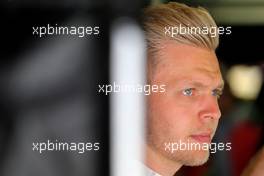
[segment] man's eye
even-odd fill
[[[222,94],[222,90],[220,90],[216,89],[212,91],[212,95],[218,97],[216,98],[220,98]]]
[[[187,88],[189,89],[185,89],[182,91],[183,95],[188,96],[192,96],[193,94],[193,90],[195,89],[191,88]]]

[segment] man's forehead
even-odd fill
[[[191,85],[197,87],[213,87],[223,89],[224,85],[224,82],[221,74],[220,71],[216,71],[212,72],[207,70],[199,69],[195,69],[191,72],[183,72],[171,74],[170,77],[171,77],[170,82],[174,84],[181,85],[179,84],[186,85]]]
[[[215,80],[215,79],[222,80],[222,75],[219,67],[200,67],[194,64],[192,65],[187,67],[187,68],[181,67],[178,69],[174,69],[176,77],[181,77],[187,79],[194,79],[196,80],[200,78],[202,79]]]
[[[190,75],[190,76],[203,74],[208,77],[212,77],[212,79],[222,79],[218,61],[214,51],[210,51],[206,49],[200,48],[184,45],[171,45],[171,44],[163,49],[163,53],[159,57],[159,61],[155,67],[156,73],[163,77],[168,76],[166,77],[185,76]]]
[[[206,48],[201,48],[189,45],[183,44],[177,44],[169,42],[161,49],[160,50],[157,55],[158,59],[157,63],[165,65],[171,65],[173,64],[181,66],[185,65],[190,66],[194,65],[192,64],[199,65],[204,65],[210,67],[217,67],[218,65],[218,61],[214,51]]]
[[[182,75],[184,76],[188,75],[192,75],[190,76],[197,74],[202,75],[215,77],[216,76],[221,76],[221,73],[220,68],[218,62],[216,61],[217,63],[206,63],[206,64],[201,61],[201,62],[196,60],[196,62],[190,62],[184,61],[184,59],[181,61],[177,61],[179,59],[170,59],[172,60],[176,60],[176,61],[172,61],[168,60],[164,62],[160,62],[158,68],[159,66],[159,71],[166,73],[169,75],[172,74]]]

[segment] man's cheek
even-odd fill
[[[218,128],[218,124],[219,120],[217,120],[214,125],[214,129],[213,136],[214,136]]]

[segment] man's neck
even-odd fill
[[[146,158],[145,163],[147,167],[148,167],[159,174],[163,176],[172,176],[179,170],[182,165],[176,162],[169,159],[168,159],[156,150],[151,147],[147,145],[146,148]]]

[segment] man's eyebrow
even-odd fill
[[[186,83],[199,88],[204,88],[209,87],[207,85],[199,81],[193,80],[183,80],[180,82],[185,83]],[[213,89],[218,89],[223,90],[224,88],[224,81],[220,81],[222,82]]]
[[[179,84],[186,84],[190,86],[193,86],[199,88],[204,88],[209,87],[207,85],[199,81],[190,79],[183,79],[174,83]]]
[[[196,87],[201,88],[208,87],[206,85],[198,81],[191,81],[190,84],[195,86]]]

